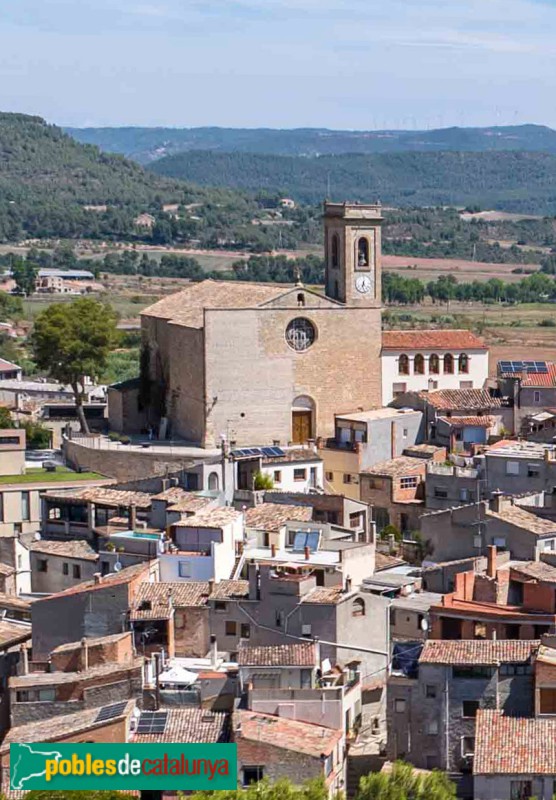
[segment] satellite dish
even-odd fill
[[[422,631],[426,632],[429,628],[429,623],[427,619],[423,618],[421,621],[420,626]]]
[[[120,561],[116,561],[113,568],[114,572],[118,572],[122,570],[122,565]]]

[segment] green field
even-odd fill
[[[79,481],[102,480],[105,476],[91,472],[84,472],[78,473],[73,471],[66,467],[61,466],[57,466],[55,472],[51,472],[39,467],[28,468],[25,474],[19,475],[14,475],[0,476],[0,484],[8,484],[23,483],[27,484],[48,482],[49,483],[57,483],[73,481]]]

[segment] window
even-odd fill
[[[528,464],[527,467],[527,476],[530,477],[538,477],[540,474],[540,469],[538,465],[534,464]]]
[[[339,268],[339,239],[338,234],[332,234],[331,243],[331,264],[333,268]]]
[[[506,474],[509,475],[518,476],[520,472],[519,467],[519,462],[514,462],[508,461],[506,464]]]
[[[282,474],[280,470],[275,470],[273,473],[273,482],[276,484],[280,484],[282,480]]]
[[[80,579],[81,577],[81,566],[79,565],[73,565],[73,578],[76,579]]]
[[[109,574],[110,570],[110,562],[104,560],[102,561],[101,562],[101,575],[103,576]]]
[[[42,702],[53,702],[56,698],[54,689],[40,689],[38,692],[38,700]]]
[[[534,391],[534,403],[540,403],[541,401],[541,395],[540,391]]]
[[[454,370],[454,362],[452,354],[445,354],[443,361],[443,370],[444,374],[453,374]]]
[[[69,575],[69,564],[66,562],[64,562],[62,566],[62,569],[63,575]]]
[[[22,532],[22,524],[20,523],[14,523],[14,533],[17,534],[21,534]]]
[[[244,639],[249,639],[250,637],[250,624],[248,623],[242,623],[240,629],[240,637]]]
[[[59,520],[61,517],[61,509],[58,507],[50,507],[48,510],[48,519],[51,520]]]
[[[462,756],[472,756],[474,753],[475,741],[475,737],[466,736],[462,738]]]
[[[305,481],[307,476],[307,472],[305,468],[297,468],[295,469],[294,470],[294,481]]]
[[[21,554],[18,554],[17,559],[17,569],[20,570],[23,568],[23,559]]]
[[[510,783],[510,800],[529,800],[532,796],[532,781],[528,780],[512,780]]]
[[[404,439],[408,437],[408,428],[403,428],[402,434]]]
[[[435,685],[426,685],[425,690],[425,694],[426,698],[436,698],[437,696],[437,686]]]
[[[364,516],[363,512],[357,512],[349,514],[350,529],[358,529],[363,527],[364,521]]]
[[[553,539],[551,540],[545,540],[544,545],[544,550],[554,550],[555,548],[555,540]]]
[[[191,561],[179,561],[178,566],[179,577],[184,578],[191,577]]]
[[[409,375],[410,370],[409,367],[409,358],[407,354],[402,354],[399,358],[399,368],[398,370],[400,375]]]
[[[430,735],[437,735],[438,733],[438,720],[436,719],[432,719],[434,720],[430,720],[427,724],[427,734]]]
[[[394,383],[392,387],[393,397],[397,397],[406,393],[407,389],[407,384],[405,383]]]
[[[439,356],[436,354],[431,354],[429,358],[429,373],[434,374],[439,374],[440,369],[440,365]]]
[[[237,632],[237,624],[235,621],[227,620],[225,623],[225,635],[228,636],[235,636]]]
[[[448,496],[448,491],[446,488],[438,487],[434,487],[434,497],[437,498],[446,499]]]
[[[492,668],[487,666],[476,665],[474,666],[454,666],[452,672],[454,679],[490,679],[492,676]]]
[[[358,476],[353,474],[345,473],[344,472],[343,479],[343,483],[346,484],[356,484],[360,481],[358,481]]]
[[[301,635],[304,637],[311,637],[312,628],[310,624],[302,624],[301,629]]]
[[[485,622],[474,622],[474,639],[487,639],[487,630]]]
[[[415,488],[418,484],[418,476],[408,476],[400,478],[400,488],[403,489]]]
[[[460,354],[458,361],[458,370],[460,374],[462,373],[467,374],[469,371],[469,359],[467,354]]]
[[[283,626],[285,619],[285,612],[282,610],[277,610],[275,614],[275,623],[276,627],[283,627]]]
[[[218,473],[214,472],[209,474],[208,481],[208,487],[209,491],[218,491],[219,487],[219,478]]]
[[[298,293],[297,296],[297,303],[298,307],[304,307],[305,305],[305,297],[304,293]]]
[[[334,477],[334,476],[333,472],[325,472],[325,477],[326,481],[331,482],[333,481]]]
[[[39,572],[46,573],[48,570],[48,563],[47,559],[39,559],[37,563],[37,571]]]
[[[425,360],[423,354],[417,354],[414,358],[414,374],[418,374],[423,375],[425,372]]]
[[[357,268],[366,268],[370,266],[369,249],[369,242],[367,238],[361,237],[358,242],[357,261]]]
[[[302,669],[300,673],[300,683],[302,689],[310,689],[312,686],[312,669]]]
[[[264,766],[244,766],[242,770],[243,776],[242,782],[244,787],[247,787],[262,780],[264,775]]]
[[[463,502],[469,502],[471,498],[471,493],[469,489],[461,489],[460,492],[460,500]]]
[[[541,714],[556,714],[556,689],[541,687],[540,690],[540,705],[539,710]]]
[[[316,340],[316,330],[312,322],[305,318],[300,317],[292,320],[288,325],[286,329],[286,340],[289,346],[294,350],[298,352],[303,352],[310,348]]]
[[[21,506],[22,520],[26,521],[30,521],[30,494],[27,490],[21,493]]]
[[[401,713],[405,712],[406,708],[406,700],[404,699],[396,699],[395,702],[395,712],[397,713]]]
[[[352,604],[352,617],[362,616],[366,615],[365,614],[365,605],[364,600],[360,598],[356,598]]]
[[[227,603],[224,601],[215,601],[214,606],[215,611],[220,612],[225,612],[227,609]]]
[[[462,702],[462,717],[467,718],[475,718],[479,707],[479,701],[469,700]]]

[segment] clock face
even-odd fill
[[[369,293],[372,288],[372,284],[371,280],[369,276],[359,276],[356,280],[355,284],[357,291],[363,294]]]

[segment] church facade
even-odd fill
[[[300,285],[290,286],[206,280],[196,284],[149,307],[141,316],[143,347],[141,386],[147,389],[148,424],[158,425],[162,418],[170,436],[210,447],[218,446],[222,436],[240,445],[301,443],[311,438],[333,436],[334,414],[381,406],[381,206],[326,203],[324,209],[326,282],[324,295]]]

